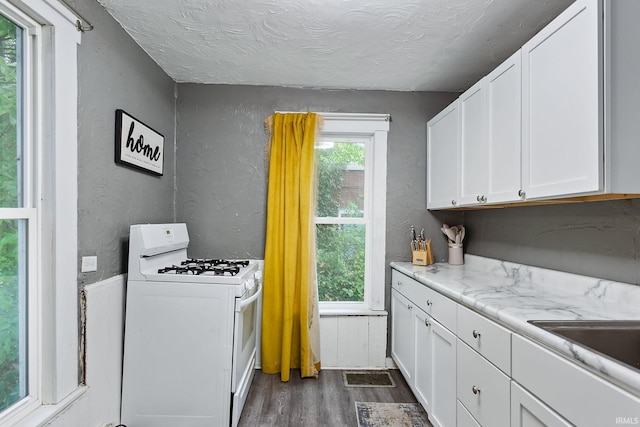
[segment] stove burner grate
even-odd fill
[[[245,267],[249,265],[249,261],[234,261],[218,259],[199,259],[189,258],[186,260],[181,262],[180,266],[174,265],[169,267],[165,267],[158,270],[158,274],[184,274],[199,275],[209,273],[213,273],[213,275],[229,275],[234,276],[239,272],[241,267]]]

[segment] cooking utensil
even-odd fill
[[[451,228],[443,228],[442,230],[445,235],[447,236],[451,243],[454,243],[455,241],[455,233],[453,229]]]

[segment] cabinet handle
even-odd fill
[[[427,300],[426,303],[429,307],[430,306],[434,303],[430,300]]]
[[[451,203],[454,207],[456,204],[456,200],[452,200]]]
[[[425,318],[425,322],[424,320],[425,326],[430,327],[431,325],[431,321],[430,323],[429,319]]]
[[[479,338],[481,334],[480,333],[478,330],[473,330],[472,334],[474,338]]]
[[[477,395],[478,394],[480,393],[480,388],[474,385],[473,387],[472,385],[472,390],[473,394]]]
[[[519,193],[517,193],[520,198],[524,198],[526,194],[525,191],[523,191],[522,189],[517,192]]]

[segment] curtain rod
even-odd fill
[[[77,30],[81,32],[86,32],[94,30],[94,26],[70,5],[64,0],[58,0],[62,4],[79,19],[76,20],[76,26]]]
[[[391,115],[382,113],[349,113],[327,112],[314,112],[317,114],[322,116],[326,118],[335,119],[354,120],[352,119],[369,120],[378,120],[383,119],[383,120],[391,122]],[[293,111],[284,111],[276,110],[275,113],[298,113]]]

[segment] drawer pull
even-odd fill
[[[473,387],[472,385],[472,392],[476,395],[480,393],[480,388],[474,385]]]
[[[429,307],[430,306],[434,303],[430,300],[427,300],[426,303]]]
[[[430,321],[428,320],[430,319],[425,318],[425,322],[424,320],[425,326],[430,327],[431,325]]]
[[[480,333],[478,330],[473,330],[472,334],[474,338],[479,338],[481,334]]]

